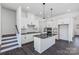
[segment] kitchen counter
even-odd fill
[[[47,34],[41,34],[39,35],[33,35],[36,37],[43,39],[54,36],[57,34],[52,34],[51,36],[47,36]]]
[[[39,32],[28,32],[26,33],[21,33],[21,35],[32,34],[37,33],[41,33]]]
[[[38,32],[29,32],[25,33],[21,33],[21,43],[23,44],[28,43],[34,41],[34,35],[40,35],[42,33]]]

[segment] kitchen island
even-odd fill
[[[39,35],[35,35],[34,38],[34,48],[37,52],[41,53],[48,49],[50,47],[54,45],[55,43],[55,35],[47,36],[47,34],[41,34]]]

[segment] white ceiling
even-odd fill
[[[51,8],[53,8],[53,16],[62,14],[67,13],[69,12],[67,11],[71,12],[79,11],[79,3],[46,3],[45,11],[46,15],[45,13],[46,17],[49,16],[50,16],[51,13],[49,12],[51,12],[50,9]],[[15,10],[16,10],[18,6],[20,6],[25,10],[30,12],[41,17],[43,15],[39,13],[42,12],[43,12],[43,7],[42,3],[2,3],[1,5],[7,8],[9,8]],[[27,7],[28,6],[31,8],[27,9]],[[71,10],[72,11],[70,11],[70,10]]]

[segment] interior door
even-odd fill
[[[62,24],[64,25],[59,25],[58,29],[59,27],[59,39],[66,40],[68,40],[68,25],[66,24]]]

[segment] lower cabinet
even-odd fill
[[[32,34],[28,34],[27,36],[26,34],[27,40],[27,42],[30,42],[34,40],[33,37],[33,35]]]
[[[28,34],[26,35],[22,35],[21,38],[21,43],[23,44],[33,41],[33,35],[32,34]]]
[[[30,42],[34,41],[34,37],[32,36],[37,35],[39,35],[41,33],[36,33],[32,34],[26,34],[21,36],[21,44],[29,43]]]
[[[21,44],[25,44],[27,40],[26,39],[26,35],[22,35],[21,38]]]
[[[55,35],[55,39],[58,40],[58,35]]]

